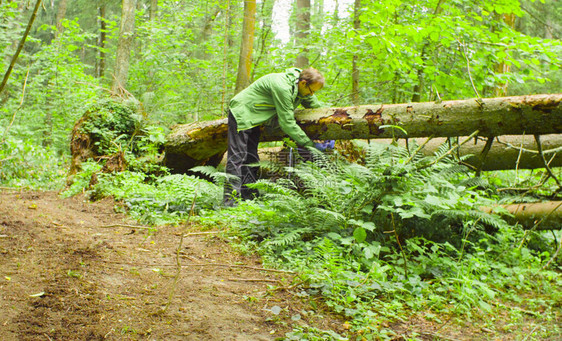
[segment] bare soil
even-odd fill
[[[262,265],[258,257],[242,255],[230,249],[229,244],[217,235],[190,234],[184,237],[181,251],[177,254],[181,233],[186,232],[180,227],[162,227],[154,231],[139,227],[125,216],[114,212],[114,202],[110,199],[92,203],[80,196],[62,199],[55,192],[33,192],[0,190],[0,340],[137,340],[275,340],[291,329],[291,317],[300,316],[299,322],[345,333],[343,321],[322,312],[321,308],[313,312],[308,304],[282,288],[291,284],[291,274],[260,270]],[[178,273],[178,260],[182,270]]]

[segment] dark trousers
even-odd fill
[[[258,150],[258,146],[260,135],[260,127],[255,127],[247,130],[237,131],[237,122],[229,110],[228,119],[228,145],[227,154],[226,173],[235,177],[227,179],[224,190],[224,196],[223,203],[228,206],[234,205],[237,198],[250,199],[257,195],[257,191],[252,189],[247,188],[246,184],[256,182],[258,175],[259,167],[249,165],[259,162]]]

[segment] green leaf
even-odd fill
[[[358,227],[354,230],[353,235],[353,236],[358,243],[361,243],[365,241],[367,236],[366,230],[365,229],[361,227]]]

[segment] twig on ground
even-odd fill
[[[290,271],[286,270],[270,269],[254,267],[241,265],[228,264],[212,263],[206,263],[204,264],[188,264],[184,265],[184,267],[193,266],[201,266],[205,267],[210,266],[227,267],[238,268],[242,268],[261,271],[272,272],[281,273],[294,274],[295,272]]]
[[[120,224],[112,224],[110,225],[94,226],[92,227],[107,228],[114,228],[121,227],[125,228],[142,229],[153,229],[153,227],[143,226],[132,225]]]
[[[278,280],[266,279],[252,279],[234,278],[228,278],[227,280],[231,281],[250,282],[267,282],[276,283],[280,282]]]
[[[230,264],[218,263],[189,263],[187,264],[183,264],[182,267],[214,267],[212,266],[220,267],[237,268],[241,268],[253,270],[289,274],[295,274],[295,272],[287,270],[261,268],[243,265]],[[103,260],[104,263],[113,264],[127,265],[139,267],[164,267],[177,266],[177,264],[146,264],[127,262],[118,262]]]
[[[444,336],[440,334],[428,332],[420,332],[420,334],[432,337],[434,339],[441,340],[458,341],[460,340]]]
[[[186,237],[193,236],[204,235],[208,235],[221,233],[221,231],[210,231],[206,232],[199,232],[187,233],[182,236]]]

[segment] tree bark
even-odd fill
[[[59,39],[58,38],[62,32],[63,28],[62,25],[62,21],[65,17],[67,8],[67,1],[69,0],[60,0],[58,6],[58,8],[56,18],[56,26],[55,39]]]
[[[428,50],[431,44],[428,39],[424,44],[422,48],[420,57],[423,63],[417,67],[417,71],[418,83],[414,87],[413,91],[412,102],[420,102],[422,93],[424,86],[424,70],[426,61],[429,59],[429,54]],[[433,12],[430,22],[442,11],[441,5],[443,4],[444,0],[439,0]]]
[[[149,20],[152,21],[156,19],[157,17],[158,4],[158,0],[151,0],[150,3],[149,16]]]
[[[297,45],[301,47],[298,55],[296,61],[295,66],[302,69],[307,68],[309,65],[307,42],[307,40],[311,26],[310,14],[311,8],[310,0],[297,0],[297,12],[296,17],[297,19],[295,36]]]
[[[549,201],[551,202],[528,203],[524,203],[505,205],[499,205],[508,211],[512,216],[505,215],[503,218],[508,222],[512,224],[518,223],[525,229],[548,230],[556,230],[562,228],[562,201]],[[489,213],[493,210],[488,207],[483,207],[482,210]]]
[[[351,97],[353,105],[359,105],[359,86],[360,72],[358,66],[358,62],[359,56],[355,53],[352,58],[352,92]],[[360,18],[361,0],[355,0],[354,5],[354,30],[357,34],[361,25]]]
[[[562,133],[562,94],[548,94],[484,99],[477,101],[473,99],[466,100],[446,101],[439,103],[434,102],[331,108],[305,109],[296,112],[296,121],[311,139],[364,139],[405,137],[404,132],[392,126],[398,126],[407,132],[409,138],[420,137],[446,137],[467,136],[477,131],[479,136],[485,137],[507,135],[558,134]],[[179,125],[171,132],[165,145],[167,165],[180,172],[185,172],[191,167],[211,161],[226,149],[226,119],[188,125]],[[280,140],[286,136],[282,131],[272,132],[263,131],[262,141],[271,141]]]
[[[244,0],[244,15],[242,37],[242,42],[240,50],[240,54],[237,78],[235,90],[235,94],[246,88],[250,83],[250,79],[252,60],[253,45],[255,28],[256,0]]]
[[[106,6],[103,1],[99,6],[99,24],[100,26],[98,46],[99,48],[99,57],[96,64],[96,76],[101,79],[103,77],[105,70],[105,55],[106,29],[106,24],[105,20],[106,14]]]
[[[130,67],[130,55],[133,45],[134,35],[136,0],[122,0],[122,14],[118,42],[114,72],[114,79],[112,87],[112,92],[119,95],[123,95],[127,84],[129,65]]]
[[[531,169],[544,168],[544,165],[538,153],[536,142],[533,135],[505,135],[494,138],[492,146],[482,164],[480,159],[486,143],[486,139],[479,138],[472,142],[467,143],[461,146],[458,151],[458,155],[463,156],[469,156],[463,162],[470,167],[476,169],[480,168],[484,171],[488,171],[514,169]],[[562,135],[554,135],[541,135],[541,143],[545,157],[548,162],[550,167],[562,167]],[[436,152],[442,144],[447,143],[447,138],[434,138],[427,142],[419,152],[421,155],[430,156]],[[408,139],[410,146],[415,140],[419,146],[426,142],[426,138]],[[375,143],[391,143],[392,139],[376,139]],[[400,146],[405,146],[405,140],[398,140]],[[465,140],[467,137],[460,137],[460,140]]]

